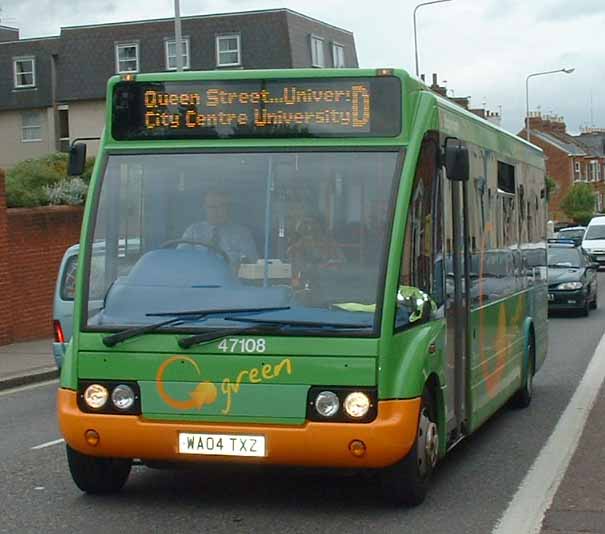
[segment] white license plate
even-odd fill
[[[550,301],[554,301],[554,294],[550,294],[549,292],[548,296],[548,300]]]
[[[599,261],[605,261],[605,256],[600,255],[595,257]]]
[[[179,453],[184,454],[231,456],[260,457],[266,456],[266,441],[264,436],[256,435],[209,434],[195,433],[179,433]]]

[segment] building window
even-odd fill
[[[41,123],[41,113],[37,111],[22,112],[22,142],[38,142],[42,140]]]
[[[312,35],[311,35],[310,39],[311,51],[312,67],[325,67],[324,54],[324,43],[322,38]]]
[[[241,66],[241,40],[239,34],[232,34],[230,35],[222,35],[216,37],[217,61],[217,66],[221,67],[226,66]]]
[[[176,70],[177,66],[176,53],[176,40],[165,40],[166,66],[166,70]],[[190,47],[188,37],[181,40],[182,47],[183,69],[190,69],[190,55],[189,51]]]
[[[35,64],[35,58],[31,57],[14,58],[14,82],[15,88],[28,88],[35,87],[36,83]]]
[[[335,68],[344,68],[345,66],[344,46],[333,42],[332,48],[333,56],[333,64]]]
[[[137,72],[139,71],[139,47],[138,43],[126,43],[124,44],[118,44],[115,46],[116,54],[116,70],[118,74],[124,73]]]
[[[575,161],[574,164],[574,181],[580,181],[581,179],[581,166],[579,161]]]
[[[69,152],[70,141],[69,124],[69,106],[65,105],[59,105],[58,108],[58,122],[59,144],[59,150],[62,152]]]
[[[599,162],[596,160],[592,160],[591,162],[590,160],[591,177],[591,181],[599,181],[600,179],[600,169]]]

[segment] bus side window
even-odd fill
[[[442,188],[441,175],[439,165],[439,148],[436,134],[430,134],[425,137],[419,157],[408,211],[400,271],[395,328],[399,329],[437,317],[442,312],[443,298],[443,267]]]

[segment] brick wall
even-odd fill
[[[65,250],[71,245],[78,242],[82,217],[82,209],[77,207],[46,207],[30,209],[5,208],[2,192],[0,195],[0,292],[4,297],[0,302],[0,344],[52,336],[52,308],[55,284],[59,265]],[[3,180],[0,176],[0,192],[4,191]]]
[[[9,264],[8,260],[9,256],[8,232],[6,210],[6,199],[4,185],[4,173],[0,168],[0,345],[9,343],[12,339],[11,302],[11,288],[9,274]]]

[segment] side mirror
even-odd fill
[[[445,142],[444,156],[447,178],[453,181],[465,181],[469,179],[469,159],[468,150],[459,139],[453,138],[447,138]]]
[[[86,144],[82,143],[74,143],[70,148],[69,154],[68,171],[68,176],[79,176],[83,174],[85,166],[86,160],[86,153],[87,149]]]
[[[589,264],[589,267],[598,271],[600,266],[601,265],[597,262],[593,262]]]

